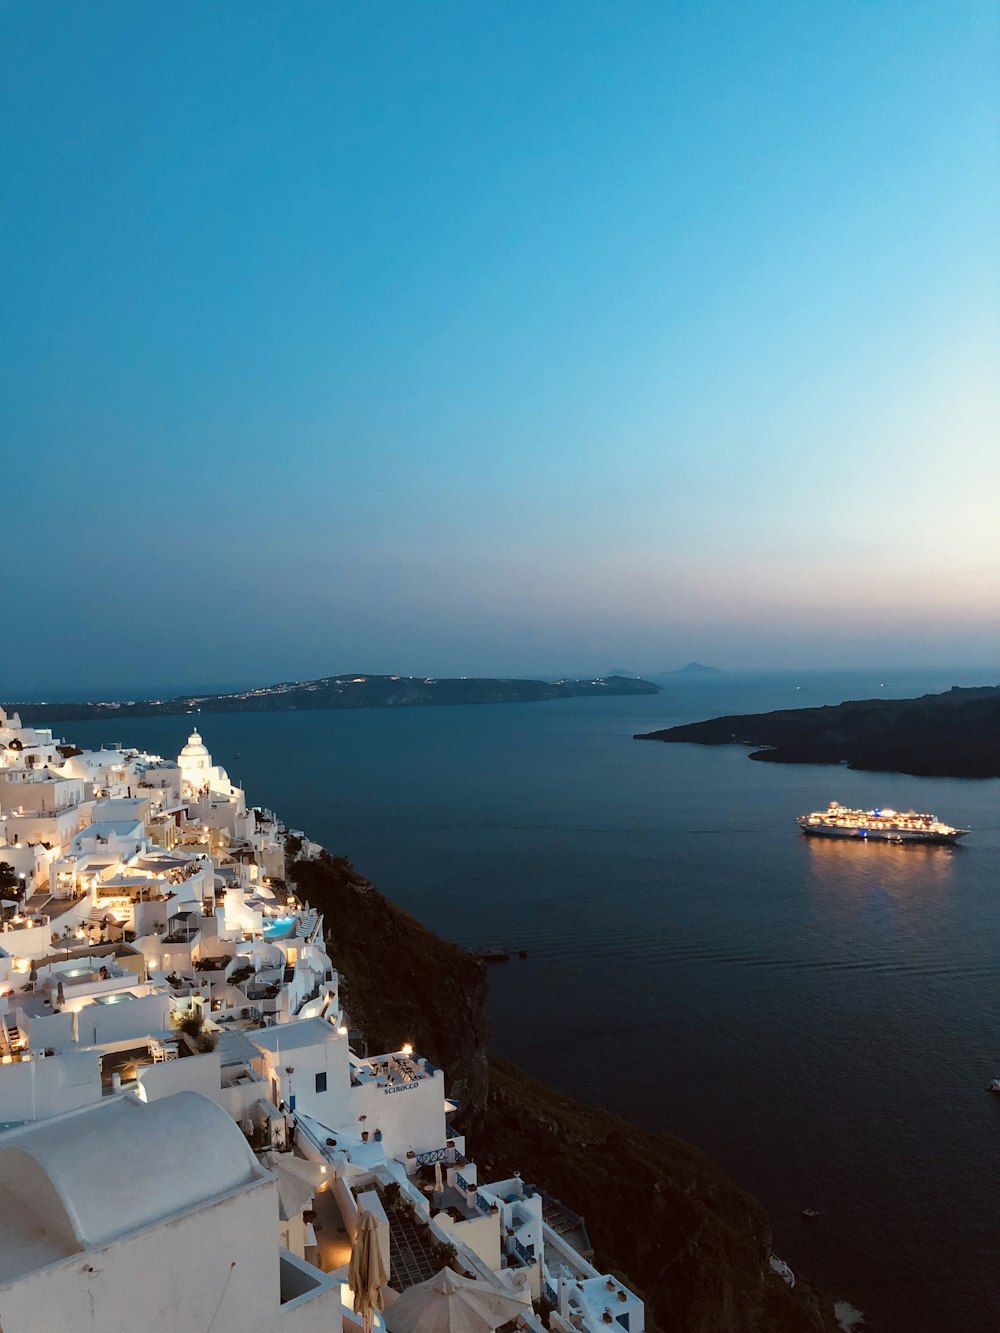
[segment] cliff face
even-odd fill
[[[731,1183],[711,1160],[693,1146],[671,1136],[647,1132],[614,1115],[586,1105],[527,1076],[515,1066],[493,1056],[485,1120],[472,1141],[473,1153],[489,1174],[508,1175],[513,1168],[584,1217],[599,1269],[617,1272],[642,1295],[659,1328],[675,1333],[803,1333],[836,1328],[831,1303],[812,1292],[800,1278],[793,1291],[768,1268],[770,1230],[761,1206]]]
[[[342,997],[353,1024],[363,1031],[370,1053],[398,1050],[407,1040],[446,1072],[449,1093],[472,1111],[486,1105],[488,1035],[485,968],[469,955],[440,937],[390,903],[344,859],[325,855],[318,861],[296,861],[292,872],[301,896],[324,913],[329,952],[341,974]]]
[[[488,1053],[485,967],[391,904],[345,860],[324,856],[321,860],[296,862],[291,872],[302,897],[325,913],[329,951],[341,972],[345,1005],[373,1052],[396,1049],[407,1039],[447,1071],[449,1093],[463,1101],[457,1121],[468,1137],[471,1154],[489,1176],[508,1176],[514,1169],[585,1217],[598,1265],[619,1275],[645,1299],[650,1323],[672,1333],[835,1333],[831,1301],[817,1297],[801,1279],[792,1291],[768,1267],[770,1229],[758,1203],[735,1187],[703,1153],[676,1138],[650,1133],[544,1085]]]

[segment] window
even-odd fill
[[[318,1094],[327,1091],[327,1072],[320,1072],[315,1075],[315,1092]]]

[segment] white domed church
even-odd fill
[[[190,796],[200,794],[210,788],[212,765],[211,756],[196,728],[190,735],[187,742],[178,755],[178,764],[180,768],[184,794]]]
[[[190,735],[187,742],[180,752],[177,760],[181,773],[182,794],[187,800],[197,800],[208,795],[221,797],[237,806],[239,814],[246,813],[242,790],[232,783],[225,769],[212,763],[212,756],[196,728]]]

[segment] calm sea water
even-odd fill
[[[778,1254],[841,1297],[854,1301],[882,1333],[995,1333],[1000,1327],[1000,1101],[983,1090],[1000,1069],[1000,783],[935,780],[750,763],[743,750],[632,742],[634,732],[717,714],[989,683],[987,676],[953,672],[944,675],[720,677],[707,682],[678,680],[652,698],[565,701],[549,704],[200,718],[209,749],[252,796],[354,862],[394,900],[457,943],[528,949],[528,958],[490,968],[494,1046],[537,1075],[651,1128],[672,1131],[702,1146],[769,1209]],[[975,831],[958,849],[808,842],[797,833],[794,816],[830,801],[929,810]],[[66,735],[89,744],[103,737],[175,755],[187,736],[188,718],[155,718],[106,727],[67,723]],[[798,1216],[809,1205],[822,1214],[811,1226]]]

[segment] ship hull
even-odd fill
[[[923,831],[883,829],[862,829],[815,825],[808,826],[802,825],[801,830],[805,836],[847,839],[866,842],[913,843],[953,844],[965,835],[965,829],[946,834]]]

